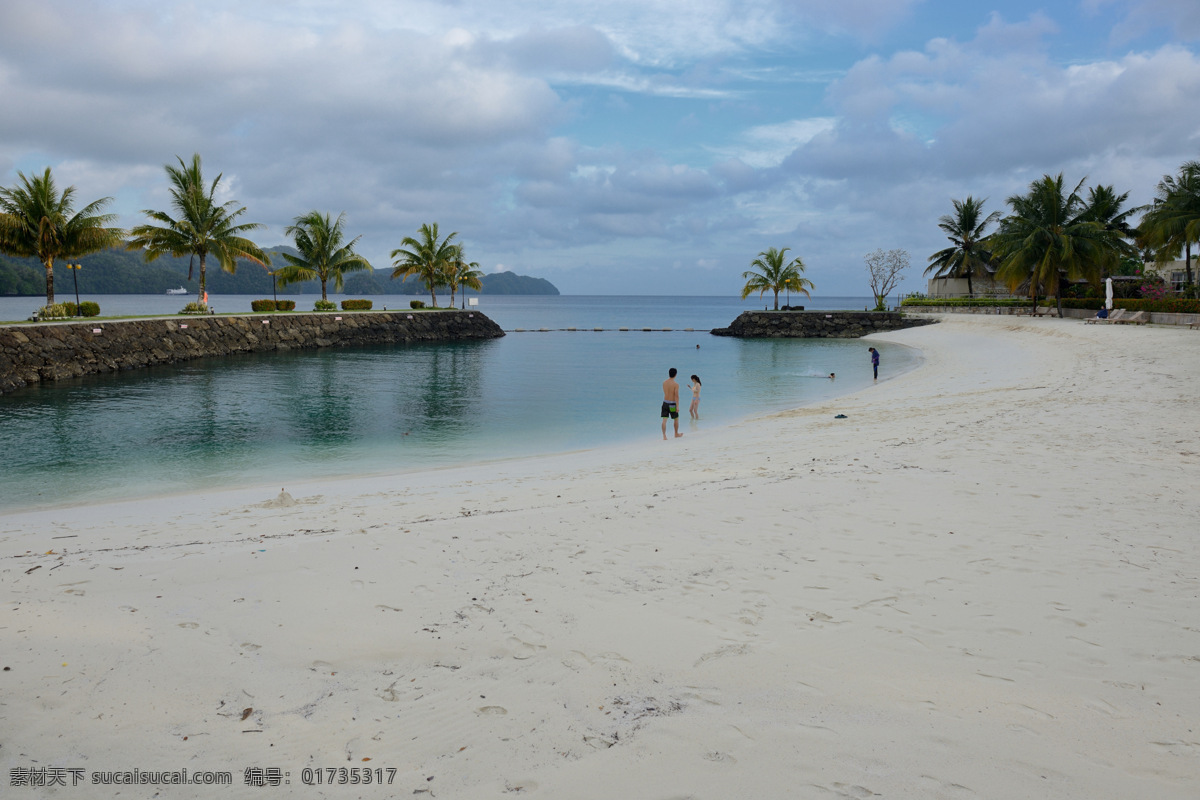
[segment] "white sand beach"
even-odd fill
[[[6,788],[15,769],[130,770],[231,771],[234,786],[74,787],[13,790],[13,797],[646,798],[1125,799],[1194,800],[1200,786],[1200,331],[1085,325],[1081,321],[956,315],[936,325],[877,337],[923,350],[923,366],[837,401],[662,442],[655,385],[647,386],[646,445],[402,475],[286,487],[293,504],[257,489],[6,515],[0,530],[0,758]],[[301,786],[305,768],[380,768],[386,784]],[[248,767],[279,769],[291,790],[245,786]]]

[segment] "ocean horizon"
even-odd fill
[[[7,510],[106,501],[239,486],[279,486],[299,480],[392,473],[569,451],[660,438],[661,384],[670,366],[679,369],[682,433],[694,435],[748,418],[852,393],[872,383],[866,344],[856,340],[739,339],[709,335],[710,328],[727,326],[747,306],[735,298],[558,296],[490,297],[477,308],[511,333],[493,341],[378,346],[234,355],[40,384],[0,397],[0,446],[6,451],[7,476],[0,488],[0,508]],[[878,343],[887,377],[919,364],[919,354],[901,346]],[[689,375],[702,378],[701,420],[689,420]]]
[[[494,295],[479,295],[472,292],[469,297],[478,302],[476,308],[506,327],[504,320],[511,320],[518,328],[522,312],[533,311],[540,321],[553,320],[554,316],[546,316],[550,308],[559,309],[565,326],[583,326],[586,320],[600,318],[587,313],[590,308],[599,311],[611,320],[615,302],[627,306],[627,318],[639,326],[663,327],[674,320],[687,319],[692,327],[724,327],[742,311],[773,308],[774,298],[769,294],[761,298],[754,296],[743,300],[734,295]],[[194,295],[138,294],[79,294],[80,302],[92,301],[100,304],[101,316],[177,315],[185,304],[194,300]],[[791,296],[780,295],[780,306],[793,303],[808,310],[863,310],[874,306],[871,296]],[[25,321],[44,304],[44,296],[0,296],[0,323]],[[210,295],[210,306],[218,313],[251,313],[251,302],[264,297],[256,295]],[[428,303],[429,294],[421,295],[377,295],[369,297],[375,310],[409,308],[413,299]],[[280,295],[279,299],[295,300],[297,312],[311,311],[319,295]],[[75,301],[75,294],[59,287],[55,301]],[[357,296],[330,293],[328,298],[334,303]],[[439,295],[439,303],[449,306],[449,296]],[[456,297],[455,307],[462,306],[462,294]],[[900,298],[889,298],[889,305],[898,304]],[[649,317],[636,312],[655,311]]]

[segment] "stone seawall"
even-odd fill
[[[34,383],[236,353],[393,343],[478,340],[502,337],[504,333],[496,323],[477,311],[450,311],[303,313],[235,316],[206,316],[0,326],[0,394]]]
[[[915,327],[935,323],[934,319],[904,315],[894,312],[820,311],[747,311],[740,314],[729,327],[711,330],[712,335],[754,338],[857,338],[871,333]]]

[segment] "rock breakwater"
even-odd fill
[[[740,314],[728,327],[713,329],[712,335],[752,338],[857,338],[871,333],[915,327],[935,323],[935,319],[906,315],[896,312],[818,311],[747,311]]]
[[[35,383],[236,353],[379,344],[494,339],[505,335],[496,323],[477,311],[357,312],[183,317],[0,326],[0,394]]]

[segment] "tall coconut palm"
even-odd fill
[[[476,262],[466,262],[463,252],[463,247],[459,245],[454,259],[447,274],[447,284],[451,292],[451,307],[455,306],[455,293],[461,286],[464,296],[464,308],[466,299],[466,289],[471,288],[481,292],[482,288],[481,280],[483,273],[478,269],[480,265]]]
[[[1085,218],[1101,223],[1106,229],[1118,232],[1123,239],[1132,240],[1138,236],[1138,231],[1130,225],[1129,218],[1138,211],[1137,207],[1124,208],[1129,196],[1129,192],[1118,194],[1113,186],[1098,185],[1089,189],[1086,204]]]
[[[236,222],[246,209],[236,207],[236,201],[217,203],[216,196],[223,175],[219,174],[208,186],[203,179],[200,154],[194,154],[190,165],[177,156],[179,166],[165,165],[171,188],[172,207],[177,218],[164,211],[146,210],[142,212],[159,224],[144,224],[132,229],[128,249],[144,248],[146,261],[152,261],[165,254],[180,257],[187,255],[199,260],[199,277],[198,302],[202,302],[206,292],[206,259],[211,254],[224,271],[235,273],[237,258],[245,259],[265,267],[270,264],[270,258],[262,249],[244,236],[247,232],[265,227],[258,223]],[[192,263],[190,259],[188,279],[192,279]]]
[[[373,269],[368,260],[356,253],[354,248],[361,236],[343,244],[344,236],[343,226],[345,213],[340,214],[336,221],[332,221],[329,215],[314,210],[295,218],[295,222],[284,230],[286,234],[293,237],[299,256],[293,256],[287,253],[279,253],[288,263],[274,272],[282,285],[315,279],[320,279],[323,301],[327,301],[327,283],[332,278],[336,292],[342,290],[345,272]]]
[[[49,166],[42,175],[27,176],[18,171],[18,184],[10,188],[0,188],[0,252],[19,257],[36,257],[44,267],[46,278],[46,305],[54,305],[54,263],[57,258],[70,259],[120,245],[125,231],[111,226],[117,215],[99,213],[113,198],[103,198],[90,203],[77,212],[73,212],[74,186],[68,186],[59,194]]]
[[[1164,175],[1158,185],[1154,202],[1142,209],[1146,211],[1140,225],[1143,241],[1156,251],[1158,260],[1163,261],[1174,260],[1182,250],[1185,255],[1186,281],[1194,286],[1191,243],[1200,241],[1200,161],[1190,161],[1183,164],[1177,176]]]
[[[774,294],[774,309],[779,310],[778,293],[785,290],[809,296],[809,289],[814,288],[814,284],[800,274],[806,269],[801,257],[797,257],[785,264],[786,253],[790,248],[785,247],[779,250],[773,247],[761,252],[749,265],[754,269],[744,272],[742,276],[746,281],[741,294],[743,300],[755,291],[759,291],[760,297],[770,289]]]
[[[1097,284],[1105,272],[1111,272],[1118,266],[1122,247],[1120,234],[1089,218],[1087,205],[1080,193],[1085,179],[1067,193],[1061,172],[1057,177],[1046,176],[1031,183],[1027,194],[1010,196],[1007,201],[1013,213],[1001,220],[1000,229],[988,239],[988,245],[1000,263],[997,274],[1014,292],[1022,283],[1026,285],[1035,311],[1039,293],[1054,291],[1057,297],[1058,313],[1062,316],[1060,283],[1062,279],[1073,280],[1083,278]]]
[[[937,252],[929,257],[929,265],[925,271],[926,276],[932,273],[934,278],[957,277],[966,277],[969,297],[973,297],[972,275],[984,271],[992,262],[992,254],[985,248],[986,230],[1002,216],[998,210],[983,217],[983,208],[986,198],[981,200],[968,196],[964,201],[953,200],[954,215],[943,215],[939,220],[939,228],[946,233],[953,246]]]
[[[452,232],[443,239],[439,238],[438,223],[421,225],[418,234],[420,238],[406,237],[401,241],[402,247],[391,251],[394,269],[391,275],[393,279],[416,275],[427,287],[431,293],[431,306],[436,308],[436,287],[448,284],[450,267],[459,253],[459,246],[451,241],[457,236],[457,232]]]

